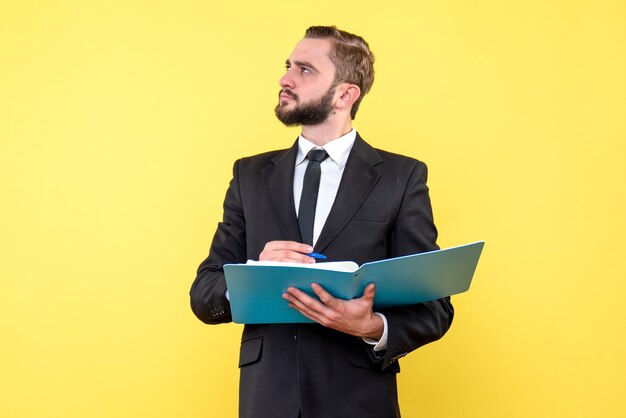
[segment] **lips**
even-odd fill
[[[297,95],[296,95],[292,92],[289,90],[281,90],[279,93],[279,98],[282,100],[290,99],[293,100],[297,100]]]

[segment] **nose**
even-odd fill
[[[279,85],[283,88],[288,88],[293,89],[295,86],[294,78],[291,72],[292,71],[287,71],[279,80]]]

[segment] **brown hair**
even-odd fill
[[[370,90],[374,80],[374,71],[373,64],[375,59],[366,41],[361,37],[336,28],[335,26],[310,26],[305,33],[305,38],[331,39],[333,46],[330,57],[336,69],[335,79],[334,84],[345,82],[357,85],[361,92],[360,96],[351,108],[351,118],[354,119],[362,99]]]

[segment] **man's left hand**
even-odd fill
[[[313,283],[311,287],[315,294],[319,297],[319,301],[296,288],[290,286],[282,297],[289,302],[289,306],[297,310],[308,318],[322,325],[353,336],[378,340],[382,337],[384,326],[382,318],[373,313],[374,287],[372,283],[366,286],[363,296],[357,299],[347,300],[335,298],[323,289],[319,284]]]

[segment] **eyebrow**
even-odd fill
[[[299,67],[306,67],[311,69],[316,72],[320,72],[319,71],[315,66],[308,62],[301,61],[295,60],[297,61],[293,61],[293,65],[294,64]],[[292,64],[288,58],[285,62],[286,65],[288,66],[292,65]]]

